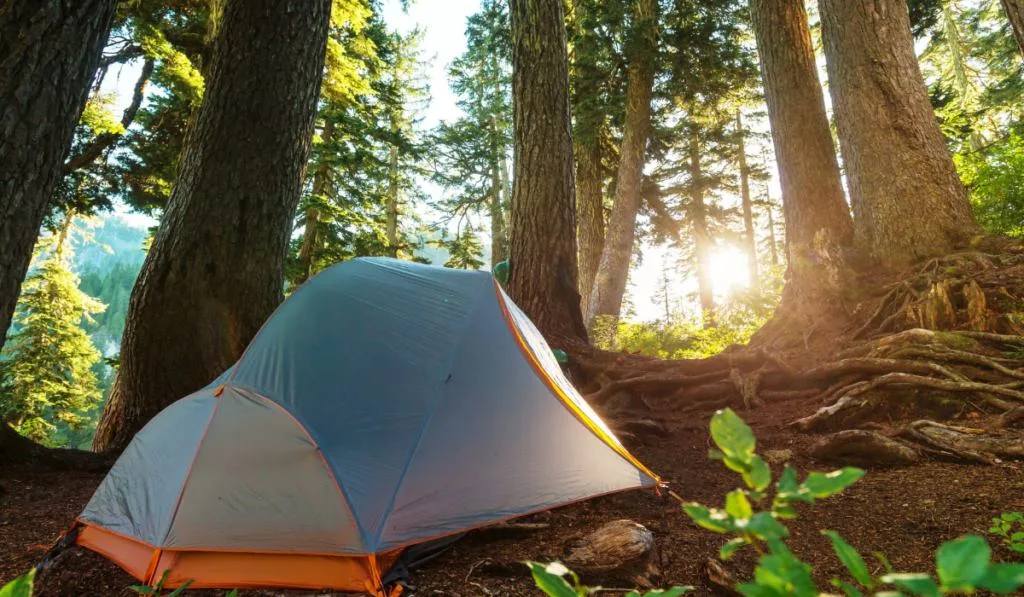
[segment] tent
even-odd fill
[[[76,542],[109,558],[138,579],[151,583],[168,571],[167,587],[192,579],[194,587],[295,587],[363,591],[386,596],[384,577],[405,548],[516,517],[608,493],[658,484],[656,476],[630,455],[564,377],[546,341],[487,272],[446,269],[381,258],[360,258],[333,266],[306,282],[272,314],[237,363],[206,387],[170,405],[139,432],[96,491],[78,521]]]

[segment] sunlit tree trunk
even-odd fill
[[[836,293],[842,267],[841,249],[853,243],[853,225],[844,197],[835,150],[830,132],[803,0],[750,0],[751,9],[782,192],[789,274],[786,297],[799,303],[806,300],[831,299]]]
[[[31,0],[5,0],[0,7],[0,347],[4,343],[41,224],[48,208],[55,183],[60,178],[76,125],[81,115],[110,27],[116,4],[116,0],[81,0],[74,2]]]
[[[770,257],[772,266],[779,266],[779,259],[777,247],[777,241],[775,233],[774,216],[774,209],[769,203],[768,208],[769,237],[770,247]]]
[[[508,289],[511,296],[551,342],[566,339],[586,342],[587,336],[580,309],[577,278],[576,213],[570,126],[568,62],[562,0],[510,0],[510,9],[513,43],[514,169],[510,231],[510,270]]]
[[[633,16],[633,42],[627,50],[629,58],[625,121],[615,195],[601,256],[587,310],[591,326],[595,318],[603,317],[618,320],[625,291],[634,242],[636,217],[641,204],[641,190],[646,147],[650,126],[657,30],[657,0],[634,0],[632,4]]]
[[[202,104],[186,140],[179,174],[160,228],[131,295],[123,340],[119,375],[96,432],[95,449],[121,450],[150,418],[173,401],[203,386],[235,362],[267,317],[281,301],[284,278],[283,265],[309,150],[324,63],[331,0],[227,0],[212,54],[210,76]]]
[[[715,305],[711,272],[711,262],[712,240],[708,231],[706,208],[704,201],[704,186],[703,173],[700,158],[700,136],[695,124],[691,129],[691,136],[689,150],[691,197],[691,226],[696,256],[697,276],[699,297],[704,327],[709,328],[716,326]]]
[[[841,148],[849,184],[858,244],[885,264],[900,265],[920,258],[950,252],[978,230],[961,184],[933,111],[914,49],[907,5],[904,0],[820,0],[823,39]]]
[[[750,289],[756,289],[759,285],[758,259],[757,254],[756,238],[754,226],[752,202],[750,195],[749,174],[746,157],[745,136],[746,132],[743,125],[741,112],[737,108],[736,119],[738,146],[738,154],[741,188],[741,199],[745,233],[744,240],[748,262],[748,280]]]
[[[1002,7],[1006,13],[1011,25],[1018,47],[1024,56],[1024,0],[1001,0]]]

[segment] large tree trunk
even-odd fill
[[[753,216],[752,201],[750,196],[749,171],[746,158],[745,135],[741,112],[737,108],[736,119],[738,146],[738,157],[740,174],[742,210],[744,219],[745,235],[744,239],[748,262],[748,284],[751,289],[756,289],[759,285],[759,277],[756,239]]]
[[[967,198],[937,123],[915,54],[906,1],[902,0],[820,0],[820,6],[825,52],[841,147],[851,195],[858,244],[885,264],[898,265],[923,257],[947,253],[977,231]]]
[[[774,214],[774,207],[769,203],[768,208],[769,239],[770,247],[770,257],[772,266],[779,266],[779,259],[777,247],[777,241],[775,233]]]
[[[94,445],[97,450],[122,450],[143,424],[171,402],[203,386],[237,360],[254,335],[282,299],[284,259],[307,160],[324,62],[331,0],[227,0],[213,51],[211,73],[203,102],[187,138],[181,168],[168,208],[131,296],[122,346],[121,370],[98,427]]]
[[[513,40],[514,170],[510,230],[510,269],[508,288],[510,295],[549,340],[569,339],[586,342],[587,337],[580,308],[577,280],[576,218],[568,84],[568,62],[562,0],[510,0],[510,12]]]
[[[693,125],[691,129],[691,135],[689,152],[690,164],[691,206],[692,221],[691,226],[695,248],[698,289],[704,328],[716,327],[715,306],[710,262],[712,247],[712,242],[707,223],[706,207],[704,203],[704,184],[700,156],[700,138],[697,126]]]
[[[789,270],[786,296],[799,299],[831,298],[839,282],[837,259],[837,249],[853,244],[853,224],[844,197],[834,145],[829,129],[822,90],[818,79],[808,23],[803,0],[750,0],[751,8],[783,198]],[[769,212],[772,231],[772,250],[775,251],[774,226]]]
[[[0,347],[4,342],[35,243],[56,182],[60,178],[76,125],[81,115],[110,27],[116,0],[81,0],[77,2],[30,0],[5,0],[0,10]]]
[[[589,309],[591,292],[593,288],[605,240],[603,197],[603,178],[601,164],[601,151],[599,141],[595,139],[591,143],[576,142],[576,177],[580,271],[581,308]]]
[[[646,145],[650,126],[657,30],[657,0],[633,0],[633,41],[628,50],[629,59],[625,122],[615,195],[603,249],[587,311],[589,324],[593,324],[595,318],[607,316],[614,320],[619,318],[633,250],[636,216],[641,204],[641,189]]]
[[[1002,7],[1006,13],[1011,25],[1015,39],[1023,56],[1024,54],[1024,0],[1001,0]]]

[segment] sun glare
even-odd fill
[[[724,298],[730,296],[739,290],[747,288],[748,284],[747,256],[738,247],[730,246],[723,246],[715,249],[710,255],[712,287],[717,298]]]

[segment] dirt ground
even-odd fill
[[[839,573],[841,567],[819,529],[835,529],[864,553],[883,551],[900,571],[932,571],[934,551],[940,543],[966,533],[987,534],[990,519],[1006,511],[1024,511],[1024,463],[1017,461],[987,466],[928,461],[906,469],[870,469],[867,476],[844,494],[802,509],[800,519],[790,522],[792,548],[815,567],[815,574],[824,580]],[[441,595],[455,597],[539,595],[520,562],[525,559],[548,561],[561,557],[572,541],[614,519],[629,518],[649,527],[659,543],[663,586],[686,584],[697,586],[696,595],[712,595],[697,573],[702,561],[714,556],[725,539],[692,525],[671,497],[647,490],[616,494],[535,516],[535,520],[551,523],[549,528],[518,535],[481,532],[467,536],[446,553],[415,572],[410,581],[416,595]],[[42,556],[41,546],[51,542],[74,520],[103,476],[98,474],[41,472],[21,469],[0,470],[0,585],[26,570]],[[726,492],[738,486],[739,478],[706,457],[710,443],[707,426],[711,411],[680,416],[667,409],[657,414],[668,423],[669,437],[649,437],[625,442],[643,462],[667,479],[682,498],[720,506]],[[818,406],[812,401],[790,401],[740,413],[756,430],[760,452],[773,451],[773,470],[777,475],[789,450],[789,461],[801,471],[832,469],[803,455],[817,437],[793,432],[784,425]],[[39,596],[132,595],[133,579],[103,558],[82,550],[67,552],[37,590]],[[754,563],[753,553],[742,553],[726,565],[739,578],[748,578]],[[241,595],[322,595],[331,593],[264,591],[245,591]],[[988,536],[997,559],[1012,560],[1010,551]],[[600,579],[606,587],[628,586],[628,579]],[[211,591],[194,591],[187,595],[219,595]]]

